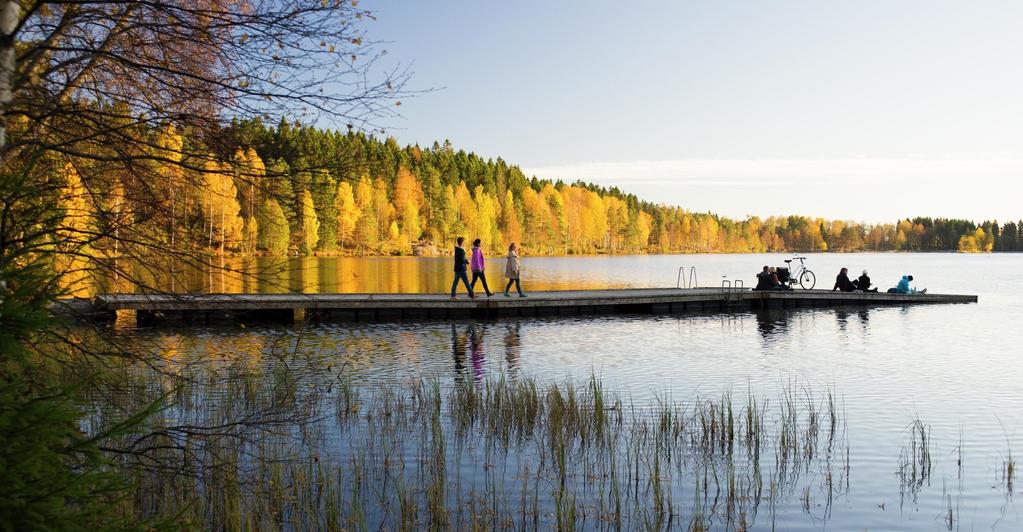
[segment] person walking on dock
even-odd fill
[[[469,282],[466,269],[469,262],[466,256],[466,252],[462,246],[464,241],[463,237],[459,236],[456,240],[456,245],[454,251],[454,278],[451,289],[451,298],[455,300],[458,282],[462,281],[466,288],[470,298],[474,298],[473,290]]]
[[[513,282],[520,297],[528,297],[522,292],[520,281],[520,275],[521,269],[519,257],[517,253],[517,247],[515,243],[511,243],[509,246],[505,271],[505,277],[509,279],[504,292],[504,297],[510,297],[509,292]]]
[[[472,276],[470,288],[474,290],[477,280],[481,280],[484,289],[488,297],[492,297],[493,293],[489,289],[485,275],[484,260],[484,256],[481,247],[481,240],[477,238],[473,242],[472,252],[470,264],[472,272]]]

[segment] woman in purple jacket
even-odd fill
[[[477,279],[482,280],[482,285],[489,298],[493,294],[489,289],[485,275],[484,260],[484,256],[481,247],[481,239],[474,239],[473,244],[470,265],[472,272],[471,289],[474,289]]]

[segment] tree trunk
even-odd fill
[[[223,257],[225,247],[226,233],[226,220],[225,216],[226,206],[226,202],[223,202],[221,212],[221,231],[220,252],[220,256]]]
[[[13,88],[15,65],[15,37],[14,33],[20,19],[20,4],[18,0],[0,0],[0,52],[0,117],[4,117],[0,122],[0,149],[6,146],[6,119],[7,109],[13,98]]]
[[[214,218],[215,214],[212,197],[211,195],[208,204],[208,214],[209,212],[208,221],[208,247],[212,248],[213,244]]]
[[[171,249],[174,249],[176,243],[175,232],[176,234],[175,226],[176,228],[177,194],[173,187],[171,191],[172,196],[171,201],[171,208],[169,230],[170,243]]]

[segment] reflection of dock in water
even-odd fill
[[[780,308],[816,308],[871,305],[899,305],[937,303],[976,303],[977,295],[925,294],[850,293],[821,290],[769,291],[720,288],[672,289],[668,288],[530,292],[528,298],[496,296],[470,299],[464,294],[454,300],[439,294],[206,294],[172,295],[109,294],[97,296],[90,305],[91,312],[101,316],[111,316],[120,311],[134,311],[141,322],[168,320],[198,323],[221,321],[293,320],[362,321],[560,316],[615,314],[666,314],[693,311],[723,311]]]

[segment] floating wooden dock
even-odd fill
[[[167,320],[198,324],[228,321],[294,320],[363,321],[561,316],[646,313],[665,314],[693,311],[725,311],[794,308],[941,303],[976,303],[977,295],[924,294],[850,293],[821,290],[757,291],[746,289],[711,288],[668,289],[626,289],[531,292],[528,298],[506,297],[499,293],[489,298],[483,295],[470,300],[464,293],[454,300],[445,295],[435,294],[249,294],[155,295],[113,294],[96,296],[91,305],[94,314],[114,317],[118,311],[133,311],[139,324]]]

